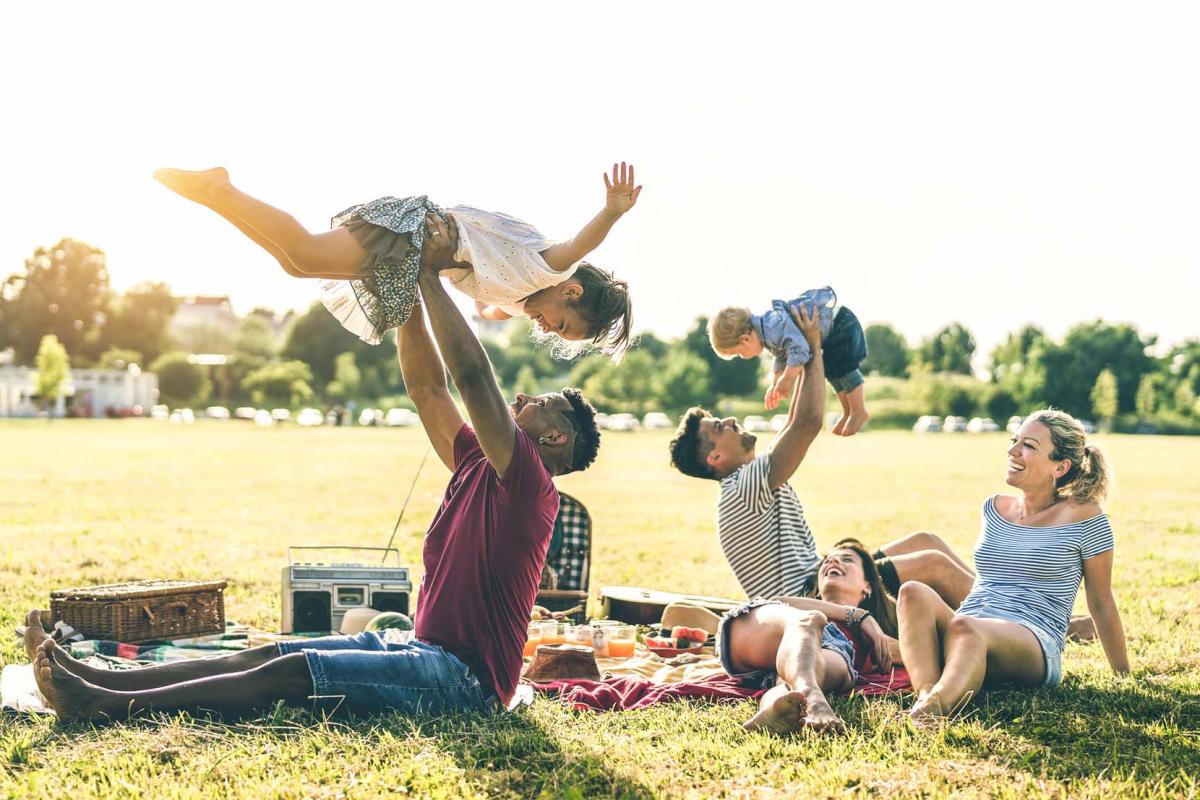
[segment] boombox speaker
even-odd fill
[[[342,620],[347,611],[356,608],[370,608],[380,612],[391,611],[408,614],[412,586],[408,567],[399,566],[399,552],[393,548],[329,546],[315,547],[292,547],[288,549],[289,564],[284,568],[282,576],[282,609],[281,632],[286,633],[313,632],[335,632],[340,629]],[[345,550],[383,552],[381,563],[296,561],[294,550]],[[388,554],[395,555],[396,565],[387,565]]]

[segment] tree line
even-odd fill
[[[234,332],[201,327],[171,338],[167,326],[179,303],[164,283],[143,284],[121,295],[110,289],[103,251],[66,238],[51,248],[41,248],[0,289],[0,350],[12,347],[15,362],[32,365],[44,336],[55,335],[72,364],[118,367],[134,362],[158,375],[163,400],[173,405],[242,404],[286,406],[347,404],[406,405],[393,342],[371,347],[350,335],[318,303],[291,321],[281,337],[277,334],[272,310],[256,309],[240,320]],[[1151,426],[1162,432],[1200,432],[1200,339],[1181,342],[1160,358],[1149,353],[1157,341],[1131,325],[1094,321],[1077,324],[1058,342],[1033,324],[1012,332],[988,354],[988,379],[972,374],[977,345],[969,329],[956,321],[912,346],[888,323],[866,326],[869,355],[862,368],[869,376],[873,426],[908,425],[920,414],[991,416],[1002,423],[1010,415],[1048,404],[1119,429]],[[708,344],[705,317],[698,317],[685,335],[668,341],[646,332],[619,365],[595,354],[573,362],[556,360],[536,342],[527,320],[512,320],[501,341],[483,341],[500,382],[509,391],[539,392],[567,385],[580,386],[601,411],[677,412],[693,404],[709,405],[730,413],[752,413],[761,403],[765,367],[757,362],[720,359]],[[198,353],[223,356],[217,364],[195,364]]]

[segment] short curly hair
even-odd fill
[[[731,306],[720,309],[708,322],[707,330],[711,345],[716,353],[724,359],[728,360],[734,357],[726,352],[738,345],[741,336],[752,331],[751,312],[748,308]]]
[[[685,475],[693,477],[717,480],[718,476],[707,461],[707,456],[712,446],[700,433],[699,426],[702,419],[713,416],[710,412],[700,407],[691,407],[683,416],[669,445],[671,465]]]
[[[600,444],[600,434],[595,418],[595,409],[583,396],[578,388],[563,388],[562,393],[572,407],[572,412],[563,414],[573,427],[575,435],[574,447],[567,473],[581,471],[590,467],[597,457]]]

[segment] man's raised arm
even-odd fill
[[[421,303],[417,302],[408,321],[397,330],[397,350],[406,391],[414,403],[425,431],[440,459],[452,472],[455,468],[454,441],[463,424],[463,419],[449,392],[444,366],[426,328]]]
[[[486,353],[468,324],[440,281],[437,264],[427,264],[423,258],[419,283],[425,306],[443,359],[464,403],[484,454],[499,476],[503,477],[511,460],[516,436],[516,423],[501,393]],[[456,236],[456,229],[447,227],[437,216],[431,215],[427,219],[432,235],[426,239],[427,246],[432,241],[450,243]]]
[[[815,309],[810,317],[806,308],[789,309],[812,349],[812,357],[794,391],[787,422],[773,445],[768,481],[771,488],[777,488],[788,481],[803,460],[809,447],[822,429],[825,406],[824,366],[820,345],[819,316]]]

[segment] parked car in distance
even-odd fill
[[[986,418],[974,417],[967,424],[967,431],[971,433],[976,433],[995,432],[1000,430],[999,425],[990,418]]]
[[[782,431],[787,422],[788,416],[787,414],[778,414],[771,416],[770,425],[771,430],[777,432]]]
[[[359,414],[358,423],[361,426],[380,426],[386,423],[382,410],[368,407],[363,409]]]
[[[950,433],[959,432],[965,432],[967,429],[967,422],[963,417],[955,416],[949,416],[944,419],[943,430]]]
[[[298,425],[306,427],[318,426],[324,423],[324,415],[320,410],[313,408],[304,408],[297,414],[296,421]]]
[[[254,420],[257,412],[256,408],[250,407],[239,407],[234,410],[233,416],[235,419]]]
[[[598,428],[602,430],[608,429],[608,424],[609,414],[602,412],[597,412],[594,417],[595,422]]]
[[[274,425],[275,421],[271,413],[265,409],[255,411],[254,422],[257,426],[264,427],[270,427]]]
[[[1006,425],[1006,430],[1010,433],[1015,434],[1020,427],[1023,421],[1023,417],[1015,415],[1010,417]]]
[[[923,433],[943,432],[943,422],[941,417],[932,415],[923,415],[917,420],[912,429],[914,432]]]
[[[285,408],[277,408],[270,411],[272,419],[279,423],[290,421],[291,419],[291,415],[289,410]]]
[[[1079,421],[1086,433],[1090,434],[1098,432],[1098,427],[1096,423],[1090,420],[1080,419]]]
[[[151,407],[150,416],[153,419],[163,421],[168,420],[170,413],[168,405],[158,404]]]
[[[194,423],[195,419],[194,412],[190,408],[176,409],[170,412],[169,421],[176,424],[185,424],[190,425]]]
[[[399,408],[393,408],[388,411],[385,417],[385,422],[387,426],[394,427],[405,427],[412,426],[418,423],[419,419],[418,415],[409,409]]]
[[[761,432],[770,431],[770,423],[762,415],[747,415],[743,421],[742,426],[746,431],[753,432]]]
[[[640,425],[636,417],[633,414],[624,412],[610,415],[607,420],[607,429],[617,431],[629,431],[636,430]]]
[[[228,409],[222,406],[211,406],[205,409],[205,415],[207,418],[214,419],[226,420],[230,419],[230,413]]]
[[[671,420],[665,413],[659,412],[649,412],[643,417],[642,426],[647,429],[668,429],[673,427]]]

